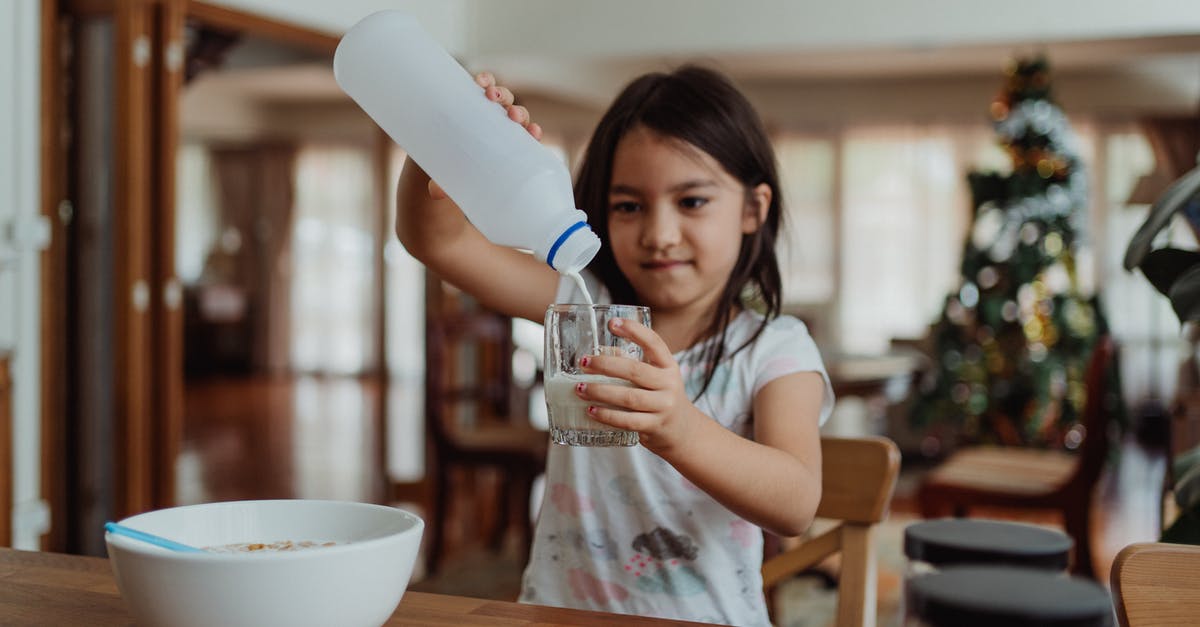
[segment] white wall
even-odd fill
[[[45,508],[40,498],[39,291],[39,158],[39,0],[12,0],[0,4],[0,40],[6,48],[0,55],[0,136],[5,138],[0,144],[0,348],[13,351],[14,413],[13,440],[14,478],[13,547],[36,550],[45,522]]]
[[[1125,0],[1066,0],[1056,3],[1013,0],[997,10],[958,0],[842,0],[837,2],[753,0],[731,3],[721,0],[609,0],[603,3],[566,0],[345,1],[334,11],[320,2],[277,3],[266,0],[218,0],[242,10],[260,10],[337,34],[361,16],[386,6],[410,11],[471,70],[491,69],[515,90],[543,125],[573,142],[588,136],[595,120],[620,87],[636,74],[684,59],[701,59],[731,72],[773,128],[817,128],[864,122],[978,121],[1000,83],[1003,63],[1014,53],[1049,45],[1057,98],[1071,114],[1128,118],[1153,113],[1192,113],[1200,96],[1200,0],[1147,0],[1134,12]],[[189,122],[199,134],[220,137],[263,126],[262,116],[227,115],[233,99],[203,95],[203,78],[185,94],[184,110],[202,112]],[[203,101],[204,105],[188,109],[188,100]]]
[[[862,80],[813,80],[793,83],[743,82],[741,86],[769,125],[776,128],[807,129],[854,123],[891,123],[982,122],[987,120],[989,104],[1003,86],[1002,58],[988,76],[932,77]],[[1153,113],[1186,115],[1194,112],[1200,96],[1200,63],[1178,74],[1160,81],[1153,74],[1127,75],[1115,71],[1081,72],[1052,68],[1054,97],[1069,115],[1130,119]],[[1178,81],[1181,74],[1187,82]]]
[[[393,7],[413,13],[432,34],[455,54],[504,54],[560,52],[565,54],[619,57],[746,51],[767,51],[871,47],[927,48],[953,45],[1019,41],[1027,42],[1200,33],[1200,3],[1190,0],[1064,0],[1010,0],[994,3],[953,0],[687,0],[604,0],[367,0],[214,0],[215,3],[340,34],[369,12]]]
[[[601,2],[554,0],[475,1],[470,4],[480,28],[472,33],[471,53],[484,54],[558,51],[566,54],[620,56],[860,48],[931,48],[954,45],[1020,41],[1027,42],[1195,33],[1200,30],[1200,3],[1190,0],[1141,0],[1135,4],[1126,0],[1008,0],[988,3],[958,0],[708,0],[608,0]]]
[[[992,92],[1003,63],[1014,53],[1049,45],[1061,102],[1074,112],[1092,108],[1092,96],[1123,95],[1122,104],[1099,103],[1110,112],[1155,109],[1165,112],[1191,111],[1200,94],[1194,65],[1200,57],[1200,0],[1117,0],[1010,0],[999,4],[957,0],[689,0],[608,0],[599,3],[580,0],[344,0],[334,3],[311,0],[215,0],[221,4],[280,17],[338,34],[368,13],[385,7],[408,10],[471,70],[491,69],[525,97],[545,95],[589,109],[601,110],[624,83],[637,74],[685,59],[706,60],[738,77],[774,80],[754,101],[762,107],[779,111],[779,123],[794,126],[788,118],[819,124],[852,116],[880,117],[857,103],[870,102],[884,115],[935,112],[944,105],[974,117],[981,89]],[[1136,68],[1137,76],[1129,75],[1131,59],[1156,57],[1155,63],[1170,65],[1173,53],[1175,67]],[[860,74],[875,72],[868,85],[850,84],[839,71]],[[931,79],[931,91],[916,91],[903,82],[922,76]],[[1094,76],[1067,76],[1070,71],[1084,68]],[[962,89],[969,74],[979,80],[969,90]],[[794,94],[800,94],[799,107],[787,108]],[[957,85],[946,85],[946,76],[958,76]],[[1186,90],[1179,91],[1180,76],[1186,77]],[[1158,75],[1165,83],[1148,85]]]
[[[719,59],[727,70],[778,75],[804,70],[809,72],[834,71],[850,57],[877,67],[926,63],[962,71],[964,49],[993,48],[985,52],[984,63],[1000,65],[1018,43],[1028,47],[1067,42],[1081,44],[1090,40],[1176,36],[1200,34],[1200,3],[1195,0],[1057,0],[1010,0],[986,3],[978,0],[811,0],[607,0],[603,2],[556,0],[475,0],[468,3],[469,44],[464,57],[469,67],[492,69],[515,85],[520,81],[551,82],[561,94],[571,93],[595,103],[605,103],[626,80],[656,64],[684,59]],[[981,57],[973,56],[976,71]]]
[[[212,0],[216,4],[273,17],[339,34],[373,11],[390,8],[410,11],[437,40],[462,59],[516,59],[539,65],[536,71],[553,73],[557,56],[564,61],[694,57],[712,55],[809,53],[869,49],[928,52],[950,47],[994,44],[1066,42],[1116,38],[1156,37],[1200,34],[1200,2],[1190,0],[1084,0],[1008,0],[999,4],[956,0],[672,0],[606,0],[602,2],[579,0],[326,0]]]

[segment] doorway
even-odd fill
[[[380,498],[373,444],[379,429],[379,304],[375,276],[380,269],[379,203],[373,196],[372,127],[333,83],[329,53],[253,34],[232,32],[189,19],[186,28],[189,50],[203,51],[203,59],[189,54],[189,72],[180,95],[174,264],[183,292],[184,417],[175,496],[179,504],[251,498],[330,498],[376,502]]]
[[[62,285],[53,286],[63,318],[61,360],[67,394],[49,425],[43,471],[52,485],[52,534],[47,549],[102,555],[98,523],[155,508],[212,500],[298,497],[382,501],[387,493],[383,420],[389,406],[406,407],[402,430],[388,429],[419,463],[422,444],[418,379],[409,391],[389,387],[385,336],[420,336],[420,318],[403,318],[424,288],[390,233],[388,201],[394,189],[395,157],[385,136],[335,86],[330,67],[336,37],[199,2],[162,0],[148,3],[64,3],[58,25],[73,52],[62,72],[71,77],[63,120],[70,136],[65,193],[75,210],[67,230]],[[401,303],[399,317],[385,313],[389,303]]]

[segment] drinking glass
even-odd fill
[[[618,429],[593,420],[587,413],[588,402],[578,397],[574,387],[579,383],[633,386],[626,380],[582,372],[578,363],[581,357],[594,354],[619,355],[642,361],[643,349],[632,341],[613,335],[607,326],[611,320],[618,318],[634,320],[650,327],[650,312],[647,307],[626,305],[554,304],[548,308],[545,318],[545,395],[549,416],[551,438],[555,443],[576,446],[634,446],[638,444],[638,432]]]

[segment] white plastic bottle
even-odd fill
[[[333,63],[335,79],[341,88],[448,193],[469,219],[492,243],[528,250],[563,274],[576,272],[588,264],[600,248],[600,240],[587,225],[585,213],[575,208],[571,179],[565,164],[519,125],[508,118],[503,106],[487,99],[471,75],[408,14],[388,9],[364,17],[345,34],[336,50]]]

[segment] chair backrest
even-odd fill
[[[511,411],[512,378],[511,369],[513,346],[510,317],[479,307],[461,303],[449,307],[444,286],[431,272],[427,277],[425,328],[426,334],[425,403],[426,427],[436,443],[441,444],[453,437],[457,413],[451,410],[472,407],[479,414],[478,418],[497,417],[507,419]]]
[[[1109,577],[1118,621],[1122,627],[1195,625],[1200,614],[1200,546],[1159,543],[1140,543],[1127,546],[1118,553]]]
[[[1085,375],[1086,396],[1084,412],[1081,422],[1084,429],[1084,439],[1079,451],[1079,463],[1074,473],[1068,482],[1076,487],[1090,490],[1098,481],[1106,463],[1109,449],[1108,430],[1111,409],[1109,405],[1111,391],[1107,384],[1107,377],[1115,355],[1115,343],[1111,336],[1106,334],[1098,337],[1092,352]]]
[[[837,625],[841,627],[874,625],[876,613],[876,566],[873,538],[874,526],[886,518],[895,486],[900,464],[900,453],[895,443],[883,437],[843,438],[822,437],[822,496],[816,516],[840,521],[835,527],[764,562],[762,572],[764,588],[769,589],[786,577],[813,566],[834,553],[841,552]]]

